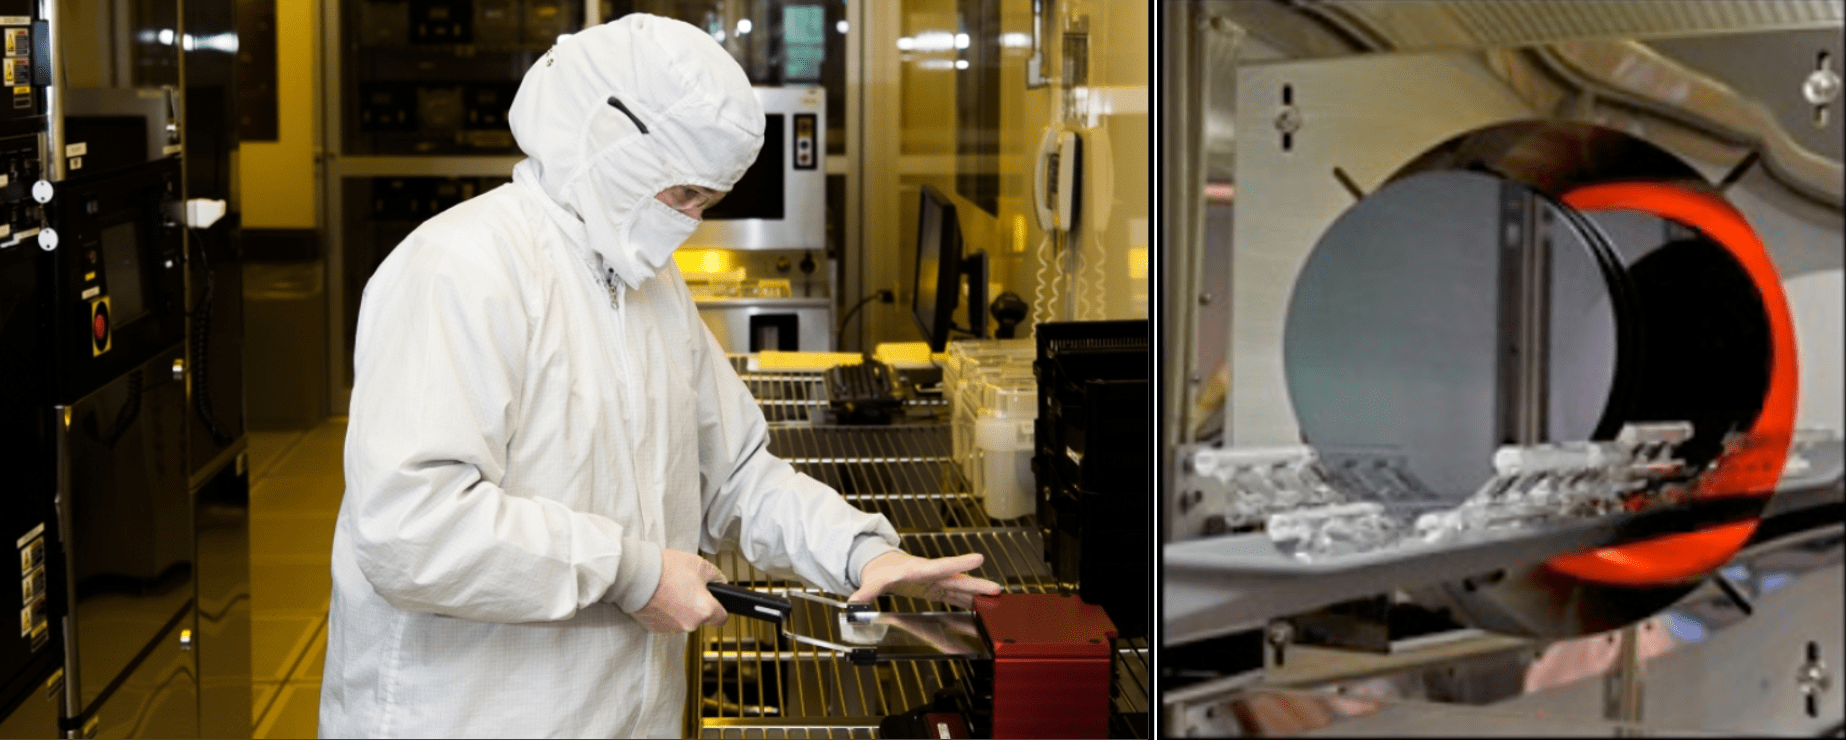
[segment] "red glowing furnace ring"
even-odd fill
[[[1772,496],[1780,477],[1794,426],[1798,383],[1796,349],[1792,319],[1777,271],[1762,242],[1742,214],[1717,195],[1670,184],[1647,182],[1618,182],[1585,186],[1563,195],[1562,202],[1580,211],[1613,210],[1651,214],[1695,229],[1724,248],[1743,267],[1760,294],[1771,334],[1769,382],[1761,413],[1747,433],[1755,444],[1723,454],[1702,482],[1701,495]],[[1752,519],[1697,531],[1558,557],[1546,563],[1551,569],[1590,581],[1623,586],[1654,586],[1681,582],[1704,575],[1723,565],[1746,543],[1759,521]]]

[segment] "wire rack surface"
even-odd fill
[[[773,424],[809,421],[818,417],[818,412],[827,407],[827,397],[823,374],[811,371],[777,372],[740,370],[738,375],[755,398],[767,421]]]
[[[751,721],[734,724],[727,723],[708,725],[701,731],[701,738],[751,740],[759,738],[767,740],[822,738],[878,738],[875,728],[848,725],[830,726],[819,724],[800,725],[772,721],[762,723]]]
[[[956,467],[950,464],[950,441],[947,426],[934,424],[854,427],[784,426],[769,429],[768,449],[800,470],[839,491],[850,503],[862,509],[886,515],[900,531],[942,531],[955,529],[1036,528],[1028,516],[1015,520],[995,520],[987,515]]]
[[[1043,545],[1033,516],[1004,520],[989,517],[956,466],[950,464],[948,430],[940,425],[876,427],[771,427],[768,448],[798,470],[833,487],[857,508],[885,515],[898,531],[905,551],[924,557],[942,557],[972,552],[984,554],[984,564],[974,573],[1014,588],[1042,591],[1058,589],[1043,558]],[[712,558],[734,583],[772,589],[803,588],[791,575],[760,572],[734,551],[728,550]]]
[[[825,412],[828,406],[824,371],[802,369],[749,369],[747,355],[727,355],[732,367],[755,398],[771,427],[788,424],[828,424]],[[926,415],[947,410],[947,400],[937,397],[919,396],[905,399],[904,404],[908,414]]]
[[[905,551],[923,557],[942,557],[978,551],[985,559],[974,574],[1003,584],[1010,592],[1070,592],[1070,585],[1058,583],[1044,559],[1043,543],[1033,516],[1001,521],[988,517],[950,457],[949,429],[943,424],[852,427],[771,424],[769,449],[799,470],[836,488],[857,507],[886,515],[898,531]],[[911,661],[856,667],[837,655],[782,638],[771,624],[734,618],[721,628],[703,628],[690,643],[696,667],[690,694],[698,698],[701,738],[875,738],[880,719],[929,703],[937,689],[965,684],[968,664],[958,661]],[[1117,645],[1115,705],[1123,713],[1146,713],[1148,704],[1147,642],[1138,638]],[[732,550],[712,557],[733,583],[777,593],[810,589],[791,574],[761,572]],[[880,609],[900,611],[942,610],[944,605],[890,594],[879,599]],[[1116,736],[1129,736],[1145,729],[1117,727]]]

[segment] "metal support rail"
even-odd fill
[[[794,424],[771,426],[768,448],[800,471],[841,491],[856,507],[884,514],[899,531],[904,551],[923,557],[942,557],[970,552],[983,553],[985,562],[974,574],[1003,584],[1009,591],[1030,593],[1069,592],[1072,585],[1058,583],[1045,562],[1043,545],[1035,519],[994,520],[987,516],[951,459],[947,426],[829,427]],[[834,654],[782,639],[769,623],[734,618],[720,628],[703,628],[691,638],[688,659],[696,666],[690,690],[696,704],[701,738],[872,738],[881,719],[928,703],[937,689],[965,684],[968,666],[960,661],[910,661],[859,667]],[[1118,644],[1115,705],[1122,713],[1146,713],[1149,705],[1148,643],[1140,638]],[[766,573],[730,549],[712,557],[731,582],[771,592],[813,591],[789,573]],[[880,608],[901,611],[941,610],[944,606],[901,596],[881,597]],[[1115,729],[1118,737],[1146,731],[1144,727]]]

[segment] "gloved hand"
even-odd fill
[[[893,551],[874,558],[863,567],[860,579],[861,587],[847,599],[853,603],[866,603],[887,592],[948,603],[965,608],[971,607],[975,595],[998,595],[1003,587],[992,581],[967,575],[966,571],[979,567],[985,558],[977,552],[948,558],[928,559],[916,557],[900,551]]]
[[[725,580],[721,571],[714,565],[696,554],[663,548],[660,580],[649,602],[633,615],[648,631],[659,633],[689,632],[703,625],[721,626],[728,619],[728,614],[720,603],[707,590],[708,582]]]

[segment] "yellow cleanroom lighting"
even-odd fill
[[[674,253],[674,257],[683,273],[714,274],[727,271],[729,265],[729,255],[721,250],[679,250]]]
[[[1129,275],[1131,279],[1144,280],[1148,279],[1148,249],[1144,247],[1130,248],[1127,253]]]
[[[700,266],[702,271],[708,273],[716,273],[725,271],[728,267],[727,255],[722,252],[707,250],[700,259]]]

